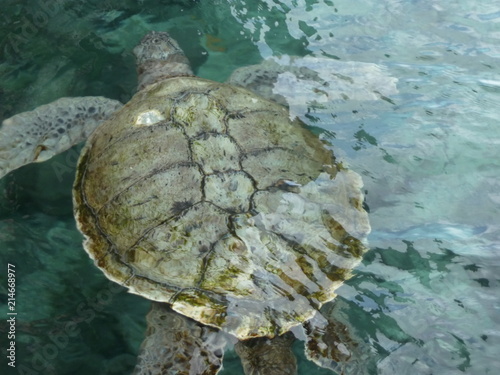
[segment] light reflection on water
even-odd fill
[[[498,214],[499,192],[498,82],[499,34],[494,31],[500,16],[493,0],[474,4],[455,0],[440,5],[432,1],[368,1],[361,7],[351,1],[264,1],[258,5],[219,1],[215,7],[207,3],[183,2],[161,6],[151,0],[129,5],[114,1],[96,4],[68,1],[31,32],[28,38],[19,38],[24,7],[13,3],[5,7],[6,22],[0,29],[5,38],[1,68],[2,118],[63,96],[103,95],[127,101],[136,86],[130,49],[148,29],[172,29],[201,76],[224,81],[236,67],[259,62],[260,56],[309,55],[334,61],[338,70],[346,62],[375,64],[383,75],[376,76],[380,92],[397,83],[380,99],[347,96],[299,107],[296,113],[311,125],[324,129],[337,155],[363,176],[373,232],[370,238],[371,249],[354,278],[339,290],[342,310],[357,337],[368,344],[368,351],[378,364],[372,373],[451,374],[494,374],[499,368],[500,326],[497,276],[500,270]],[[107,283],[79,249],[80,238],[71,219],[71,156],[63,155],[48,164],[27,167],[2,180],[1,222],[2,264],[17,261],[21,269],[19,280],[19,308],[23,310],[19,355],[28,361],[51,342],[47,331],[60,331],[69,317],[80,316],[79,331],[51,362],[53,374],[127,373],[133,365],[143,330],[147,304],[120,291],[91,318],[85,306]],[[327,374],[304,359],[301,343],[295,343],[301,374]],[[375,91],[374,80],[360,81],[359,69],[341,74],[354,80],[358,89]],[[224,374],[242,373],[237,358],[230,352],[226,359]],[[29,18],[46,10],[33,3]]]

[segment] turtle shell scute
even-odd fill
[[[359,263],[366,248],[363,243],[370,229],[366,212],[362,208],[361,180],[357,174],[339,167],[331,151],[298,120],[291,121],[285,108],[243,89],[194,77],[175,77],[152,85],[136,94],[125,106],[91,135],[79,161],[74,189],[75,212],[79,228],[84,234],[86,251],[109,278],[127,287],[130,291],[155,301],[166,302],[176,311],[205,324],[222,329],[241,339],[279,335],[311,318],[322,304],[334,298],[334,292],[350,274],[350,270]]]

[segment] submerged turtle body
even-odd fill
[[[360,261],[364,248],[360,240],[369,230],[366,214],[362,208],[361,183],[359,176],[340,167],[324,144],[297,121],[290,121],[287,110],[244,89],[193,77],[175,77],[162,80],[141,90],[119,111],[93,133],[82,153],[78,168],[74,194],[77,221],[86,238],[85,249],[109,278],[127,287],[130,291],[155,301],[168,302],[174,310],[202,323],[222,329],[240,339],[281,334],[309,319],[322,304],[334,298],[334,290],[349,276],[349,270]]]
[[[336,290],[360,261],[365,248],[363,243],[370,229],[367,214],[362,208],[361,177],[336,162],[330,150],[298,120],[290,121],[287,109],[242,88],[195,77],[183,52],[166,32],[150,32],[134,50],[138,64],[139,92],[124,106],[115,100],[98,97],[64,98],[5,120],[0,128],[0,177],[27,163],[45,160],[90,136],[79,160],[73,192],[76,222],[85,239],[85,249],[109,278],[125,286],[132,292],[155,301],[147,318],[148,326],[135,374],[183,374],[214,375],[221,369],[223,349],[231,334],[241,340],[235,345],[247,374],[288,375],[296,373],[296,363],[291,348],[294,334],[306,340],[306,356],[321,366],[336,370],[337,358],[350,357],[337,340],[335,317],[319,313],[320,306],[334,298]],[[249,76],[237,74],[232,82],[248,87],[257,86],[271,74],[265,66]],[[285,334],[293,328],[302,324],[303,328]],[[272,89],[256,91],[268,95]]]

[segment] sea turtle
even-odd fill
[[[129,291],[155,301],[147,318],[148,330],[136,369],[136,374],[216,374],[220,368],[225,341],[233,338],[247,374],[292,374],[296,372],[295,360],[290,348],[297,327],[304,327],[307,356],[323,366],[333,368],[335,347],[329,322],[318,313],[321,306],[335,297],[335,291],[360,261],[366,247],[363,243],[370,229],[363,203],[360,177],[337,162],[329,149],[298,120],[290,120],[287,109],[243,88],[195,77],[187,59],[175,40],[165,32],[152,32],[145,36],[134,50],[138,69],[138,92],[126,105],[101,97],[65,98],[5,120],[0,132],[0,176],[28,162],[45,160],[86,138],[95,127],[80,155],[73,192],[75,219],[85,238],[84,245],[86,251],[108,278],[126,287]]]

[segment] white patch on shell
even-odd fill
[[[138,115],[138,116],[135,123],[136,126],[150,126],[165,120],[165,117],[157,110],[149,110],[151,111],[144,112]]]

